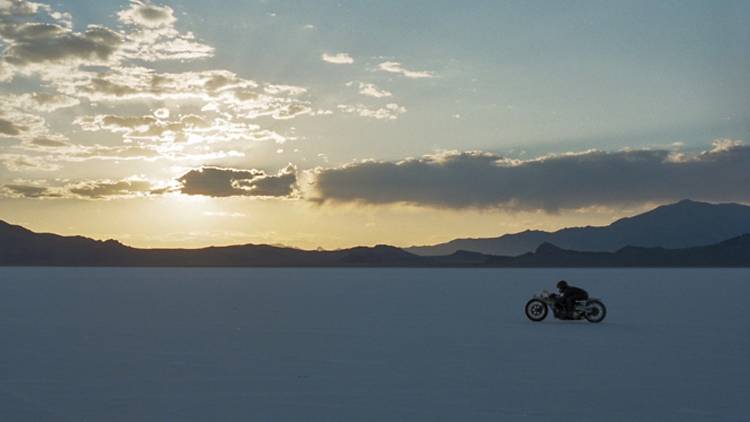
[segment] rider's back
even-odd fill
[[[580,288],[572,286],[568,286],[563,292],[563,298],[572,298],[578,300],[583,300],[588,299],[589,295],[586,291]]]

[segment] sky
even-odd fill
[[[476,1],[469,4],[450,1],[221,1],[65,1],[52,3],[0,0],[0,219],[38,231],[116,239],[138,247],[184,247],[255,243],[326,249],[386,243],[401,246],[431,244],[459,237],[487,237],[525,230],[602,224],[680,199],[750,203],[750,53],[750,3],[743,1]]]

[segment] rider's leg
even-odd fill
[[[564,310],[568,317],[573,317],[575,306],[575,299],[571,297],[569,297],[564,299]]]
[[[566,308],[565,301],[562,297],[558,297],[554,305],[558,314],[563,315],[567,314],[566,313]]]

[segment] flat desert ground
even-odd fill
[[[518,269],[271,269],[1,268],[0,277],[0,421],[550,421],[750,421],[750,270],[722,269]],[[533,293],[551,288],[562,277],[605,301],[610,313],[602,324],[548,320],[536,324],[524,319],[523,306]]]

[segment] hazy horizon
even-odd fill
[[[514,1],[459,4],[450,1],[357,3],[278,0],[222,2],[222,7],[195,0],[161,1],[40,2],[0,0],[0,219],[37,231],[117,240],[135,247],[191,247],[253,243],[279,244],[307,249],[383,244],[406,246],[433,244],[464,237],[489,237],[531,229],[552,230],[573,226],[601,225],[682,199],[750,204],[750,86],[747,82],[750,4],[746,2],[578,2],[572,4]]]
[[[340,247],[324,248],[320,246],[314,248],[280,243],[242,243],[210,244],[185,246],[181,248],[198,249],[214,247],[240,246],[252,244],[257,245],[265,245],[303,250],[319,250],[334,251],[360,247],[389,246],[398,247],[420,255],[424,252],[417,252],[411,249],[416,249],[447,244],[455,240],[466,240],[497,239],[505,235],[516,235],[531,231],[540,231],[532,229],[526,229],[521,231],[496,235],[490,235],[483,237],[457,237],[448,239],[444,242],[423,245],[412,243],[401,245],[395,245],[384,243],[377,243],[369,244],[355,243]],[[725,205],[747,205],[735,203],[715,203],[694,201],[689,199],[684,199],[677,202],[647,210],[643,213],[628,215],[613,222],[614,224],[621,220],[641,216],[662,207],[669,207],[674,209],[685,203],[698,204]],[[735,233],[728,234],[703,243],[699,241],[693,245],[689,243],[680,247],[686,247],[713,244],[739,236],[745,232],[735,230]],[[122,239],[110,238],[92,238],[96,240],[103,241],[113,240],[130,247],[144,249],[159,249],[159,246],[142,246],[130,244]],[[561,229],[581,229],[603,227],[609,227],[611,224],[601,225],[589,225],[568,226]],[[661,242],[669,241],[663,238],[652,238],[656,243],[668,249],[679,249],[680,246],[667,246]],[[516,256],[523,252],[507,253],[483,252],[490,255]],[[20,224],[0,219],[1,222],[29,229]],[[588,249],[575,247],[562,247],[565,249],[583,251]],[[546,233],[554,233],[558,230],[551,230]],[[428,252],[427,255],[435,255],[435,252]],[[438,255],[447,255],[451,253],[445,252]],[[621,246],[635,246],[628,243]],[[60,233],[51,232],[51,234],[64,235]],[[556,243],[548,240],[543,243]],[[71,235],[80,236],[80,234],[72,233]],[[535,246],[529,250],[536,250]],[[719,233],[713,233],[714,237]],[[694,243],[698,239],[692,239]]]

